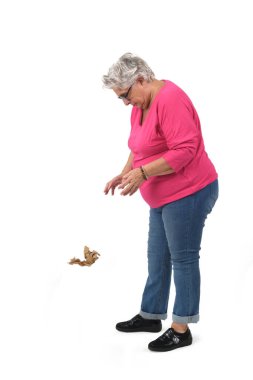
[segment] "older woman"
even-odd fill
[[[148,246],[148,277],[144,289],[139,313],[128,321],[116,323],[117,330],[125,332],[134,332],[138,331],[159,332],[162,328],[161,320],[166,320],[172,269],[176,291],[171,327],[155,340],[149,343],[148,348],[154,351],[167,351],[192,344],[192,336],[188,324],[199,322],[200,283],[199,256],[203,228],[207,216],[211,211],[218,197],[218,175],[205,150],[199,117],[193,104],[185,92],[170,80],[157,80],[152,70],[143,59],[130,53],[126,53],[114,64],[110,67],[108,74],[103,76],[104,87],[112,89],[125,105],[132,104],[131,129],[128,144],[131,151],[122,172],[107,183],[104,190],[106,195],[111,191],[112,196],[117,186],[123,196],[132,195],[139,189],[142,196],[150,207]]]

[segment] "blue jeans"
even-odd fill
[[[207,216],[212,210],[218,197],[219,188],[218,185],[218,180],[216,180],[199,191],[191,195],[170,203],[166,204],[161,207],[150,209],[148,245],[148,276],[142,297],[140,315],[145,318],[150,319],[166,319],[171,281],[171,274],[173,270],[176,293],[172,317],[173,322],[186,324],[198,322],[199,318],[200,286],[199,253],[203,230]]]

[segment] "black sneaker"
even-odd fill
[[[148,348],[153,351],[169,351],[178,348],[190,345],[192,344],[192,336],[190,331],[188,327],[185,333],[180,333],[176,332],[173,328],[169,328],[166,332],[155,340],[149,343]]]
[[[116,329],[123,332],[137,332],[141,331],[150,332],[160,332],[162,328],[162,325],[161,320],[150,319],[146,319],[141,316],[141,315],[137,314],[137,315],[128,321],[116,323]]]

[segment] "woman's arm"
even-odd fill
[[[123,169],[121,173],[122,176],[129,172],[131,170],[132,170],[133,154],[134,153],[130,152],[127,162]]]
[[[159,176],[174,173],[174,170],[170,167],[165,159],[161,158],[158,159],[150,163],[143,166],[144,170],[148,177],[153,176]],[[130,152],[127,162],[123,169],[121,173],[121,175],[125,175],[126,174],[130,171],[132,170],[133,154],[134,153]]]
[[[147,177],[155,176],[159,176],[163,175],[170,174],[174,173],[174,171],[169,165],[165,159],[161,157],[162,158],[160,158],[149,163],[144,165],[143,167],[145,174],[146,172]]]

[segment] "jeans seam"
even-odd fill
[[[190,228],[191,224],[192,226],[192,222],[194,211],[193,213],[195,206],[195,197],[192,197],[193,201],[193,203],[190,216],[189,217],[187,228],[187,235],[186,239],[187,245],[186,251],[187,257],[188,260],[189,248],[189,244]],[[190,288],[191,284],[189,281],[189,285],[187,291],[187,305],[188,315],[190,315]],[[190,264],[187,264],[187,275],[189,279],[190,270],[189,265]]]
[[[166,273],[167,266],[165,265],[163,265],[162,279],[161,283],[162,287],[161,285],[159,293],[158,304],[159,310],[161,310],[162,299],[163,291],[165,283]],[[164,257],[163,264],[165,264],[166,258],[164,254]]]

